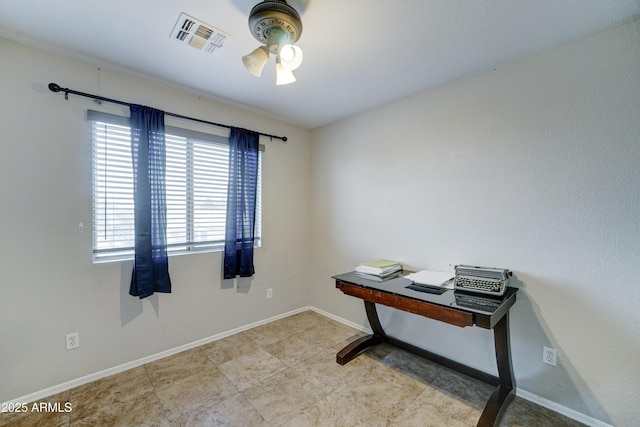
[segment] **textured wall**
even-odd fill
[[[0,107],[0,401],[14,399],[88,375],[297,309],[308,303],[306,288],[300,285],[307,274],[308,248],[302,243],[309,231],[309,133],[251,113],[157,84],[103,69],[98,77],[97,67],[0,40],[0,78],[5,84]],[[289,137],[288,142],[260,140],[267,147],[263,159],[263,247],[256,250],[256,277],[250,282],[243,279],[241,288],[234,288],[232,283],[221,283],[221,252],[170,257],[173,293],[156,295],[141,301],[127,295],[132,263],[93,264],[91,254],[91,133],[84,114],[87,108],[128,115],[120,106],[95,104],[89,99],[71,96],[69,101],[45,88],[50,81],[80,91],[153,106],[171,112]],[[80,348],[66,352],[63,337],[72,331],[80,334]],[[173,120],[172,125],[194,127],[192,122]],[[220,133],[225,130],[197,126],[197,129]],[[274,298],[266,300],[266,288],[273,288]],[[85,232],[78,233],[79,222],[84,222]]]
[[[518,388],[596,419],[621,426],[635,423],[640,377],[640,337],[638,303],[640,299],[640,142],[640,25],[638,20],[520,61],[471,76],[312,132],[314,236],[312,304],[366,326],[362,302],[339,293],[329,276],[353,269],[360,261],[378,258],[398,259],[413,269],[451,270],[450,266],[461,263],[511,268],[515,273],[513,284],[521,289],[512,312],[512,348]],[[388,332],[439,353],[489,372],[496,372],[490,332],[477,329],[457,329],[427,319],[382,308],[381,319]],[[542,363],[543,344],[558,349],[558,366],[554,368]]]

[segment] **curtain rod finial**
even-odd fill
[[[48,86],[49,89],[53,92],[57,92],[61,91],[61,88],[58,84],[54,83],[50,83]]]

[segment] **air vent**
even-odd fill
[[[210,53],[222,47],[227,37],[231,35],[184,13],[181,13],[176,25],[172,32],[171,37],[173,39],[202,51]]]

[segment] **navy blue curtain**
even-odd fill
[[[134,174],[135,250],[134,268],[130,288],[130,294],[141,299],[149,296],[156,292],[171,293],[171,282],[169,277],[166,235],[166,222],[165,168],[166,163],[164,112],[139,105],[130,105],[130,114],[133,170]]]
[[[244,277],[251,277],[255,272],[253,261],[256,201],[257,189],[259,134],[245,129],[232,128],[230,133],[229,174],[227,198],[225,248],[224,257],[224,279],[230,279],[237,276]]]

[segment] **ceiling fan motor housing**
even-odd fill
[[[302,24],[300,16],[297,11],[283,0],[266,0],[252,7],[249,17],[249,26],[252,33],[255,38],[262,43],[268,46],[287,44],[293,44],[300,38],[302,31]]]

